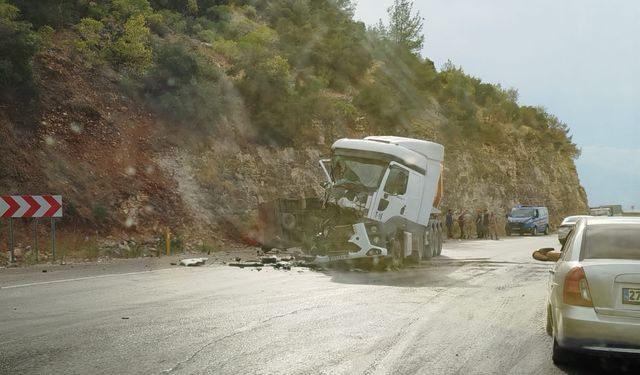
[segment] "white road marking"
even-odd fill
[[[40,282],[29,283],[25,284],[21,284],[5,286],[0,286],[0,289],[9,289],[27,287],[59,283],[76,281],[94,279],[109,277],[118,276],[123,276],[140,274],[152,272],[176,270],[184,268],[168,268],[166,269],[150,270],[125,273],[119,273],[102,275],[83,277],[76,278],[55,280]]]

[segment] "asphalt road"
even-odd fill
[[[246,373],[395,374],[546,374],[619,372],[629,365],[586,358],[577,367],[557,368],[551,361],[551,341],[544,331],[546,287],[550,264],[531,259],[533,249],[558,245],[555,236],[547,236],[446,242],[442,256],[396,272],[318,271],[296,268],[290,271],[270,269],[242,269],[219,265],[200,267],[171,267],[167,259],[123,261],[113,264],[50,268],[46,274],[38,267],[27,270],[0,270],[0,373],[19,374],[178,374],[201,373],[230,374]]]

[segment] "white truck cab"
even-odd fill
[[[437,215],[442,193],[442,164],[444,157],[444,147],[439,144],[422,140],[391,136],[373,136],[362,139],[339,139],[331,146],[331,157],[320,161],[328,182],[326,204],[334,204],[342,208],[355,210],[361,214],[356,222],[341,225],[351,227],[350,238],[344,238],[350,245],[341,249],[333,247],[327,251],[318,251],[317,258],[318,262],[346,259],[373,257],[390,257],[397,263],[402,263],[405,258],[420,259],[440,255],[442,242],[442,227]],[[349,232],[341,228],[340,233]]]

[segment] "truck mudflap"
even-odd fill
[[[372,243],[372,241],[376,241],[375,234],[368,233],[365,223],[357,223],[353,225],[353,233],[347,242],[358,248],[360,250],[354,251],[345,250],[340,252],[334,251],[326,255],[317,255],[313,261],[317,263],[326,263],[336,261],[357,259],[381,257],[385,257],[389,254],[387,248]],[[377,242],[386,242],[381,239],[383,239],[382,234],[380,234]]]

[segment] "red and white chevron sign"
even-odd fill
[[[54,217],[62,217],[62,196],[58,195],[17,195],[12,196],[0,196],[0,218],[31,218]]]

